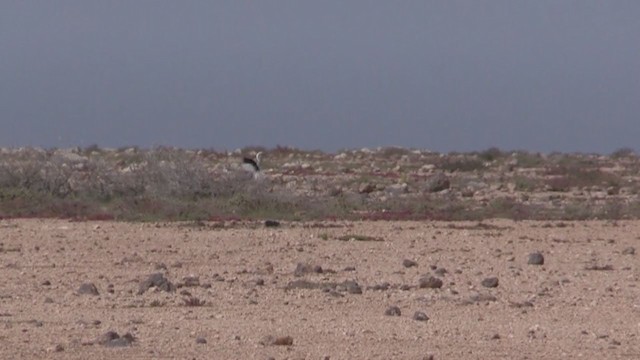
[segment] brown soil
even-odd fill
[[[0,359],[34,358],[83,359],[117,358],[240,359],[428,359],[600,359],[640,359],[640,271],[638,257],[631,248],[639,243],[640,221],[600,222],[535,222],[487,221],[482,223],[424,222],[358,222],[286,223],[277,228],[265,228],[262,223],[199,223],[139,224],[108,222],[79,222],[36,220],[0,220]],[[140,283],[159,271],[176,287],[172,293],[153,287],[139,295]],[[133,343],[126,337],[112,347],[103,344],[107,331],[134,335]],[[420,278],[430,274],[444,281],[441,288],[419,288]],[[528,255],[536,250],[544,254],[544,265],[528,265]],[[77,293],[82,283],[93,283],[100,295]],[[498,278],[498,287],[483,287],[483,279]],[[413,320],[417,311],[425,313],[428,321]],[[384,315],[398,313],[388,308],[398,306],[401,316]]]

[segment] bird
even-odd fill
[[[260,170],[260,158],[262,154],[262,152],[258,152],[255,157],[255,160],[251,158],[245,157],[243,158],[243,162],[242,167],[246,170],[251,171],[257,174]]]

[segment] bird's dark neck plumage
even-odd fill
[[[243,163],[252,166],[255,171],[259,171],[260,169],[258,163],[253,159],[246,157],[243,158]]]

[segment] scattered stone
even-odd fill
[[[313,272],[316,273],[322,273],[324,272],[322,267],[319,265],[317,265],[313,267]]]
[[[185,277],[184,276],[182,286],[189,287],[196,287],[200,286],[200,284],[199,277],[194,275],[190,275]]]
[[[428,321],[429,319],[429,318],[425,313],[420,311],[416,311],[413,316],[413,319],[417,321]]]
[[[47,297],[44,299],[44,303],[48,304],[53,303],[54,303],[54,301],[51,297]]]
[[[441,279],[431,276],[427,276],[422,278],[419,280],[419,287],[422,288],[440,288],[443,286],[443,282]]]
[[[294,271],[294,276],[299,277],[304,275],[305,274],[314,272],[314,267],[309,264],[305,263],[298,263],[295,270]]]
[[[131,333],[127,333],[121,337],[117,332],[113,331],[109,331],[96,339],[97,343],[107,347],[124,347],[129,346],[136,340]]]
[[[168,292],[175,292],[176,288],[168,279],[166,279],[162,273],[153,273],[145,280],[139,284],[138,296],[142,294],[148,290],[153,287]]]
[[[595,265],[590,265],[585,267],[585,270],[598,271],[610,271],[614,270],[613,266],[608,264],[606,265],[599,265],[593,264]]]
[[[46,280],[42,282],[41,285],[46,286],[50,286],[51,284],[52,283],[48,280]]]
[[[408,268],[417,266],[418,265],[417,262],[409,259],[404,259],[402,263],[404,267]]]
[[[207,340],[205,338],[201,337],[197,337],[195,341],[196,341],[197,344],[206,344],[207,342]]]
[[[348,266],[344,268],[343,271],[347,271],[351,272],[352,271],[356,271],[356,268],[353,266]]]
[[[532,302],[528,301],[525,301],[521,302],[510,302],[510,306],[515,308],[532,307],[534,306]]]
[[[99,294],[97,287],[92,283],[85,283],[81,284],[77,292],[78,294],[83,295],[89,295],[98,296]]]
[[[310,289],[331,288],[336,286],[336,284],[335,283],[327,284],[319,283],[301,279],[302,280],[297,280],[289,282],[285,288],[285,290],[298,289]]]
[[[438,268],[434,270],[434,272],[436,275],[443,276],[449,272],[444,268]]]
[[[624,255],[634,255],[636,250],[635,249],[634,247],[628,247],[624,249],[623,248],[622,253]]]
[[[389,289],[390,285],[388,282],[382,282],[384,283],[374,285],[368,288],[375,291],[385,291]]]
[[[533,265],[543,265],[544,263],[544,256],[539,252],[532,252],[534,253],[530,253],[528,259],[528,264]]]
[[[65,350],[63,345],[59,344],[57,344],[54,348],[54,352],[61,352]]]
[[[254,281],[254,282],[256,286],[264,286],[265,283],[264,280],[265,279],[259,278]]]
[[[347,280],[340,284],[339,283],[338,290],[342,290],[343,289],[349,293],[350,294],[362,294],[362,289],[360,285],[355,281],[351,280]]]
[[[280,222],[275,220],[266,220],[264,224],[266,228],[267,227],[278,227],[280,226]]]
[[[495,296],[488,294],[475,294],[470,296],[470,303],[481,302],[494,302],[498,300]]]
[[[271,345],[280,346],[289,346],[293,345],[293,339],[291,336],[287,336],[277,337],[270,335],[269,335],[265,337],[259,342],[261,345],[268,346],[273,346]]]
[[[491,338],[491,340],[499,340],[501,338],[499,334],[498,333],[494,334]]]
[[[481,285],[488,288],[494,288],[498,286],[499,282],[498,278],[496,277],[490,277],[482,280]]]
[[[384,314],[388,316],[401,316],[401,311],[399,307],[397,306],[390,306],[390,307],[386,309]]]

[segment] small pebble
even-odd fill
[[[488,288],[494,288],[498,286],[499,282],[498,278],[496,277],[490,277],[483,280],[482,279],[481,285]]]
[[[528,264],[533,265],[543,265],[544,263],[544,256],[539,252],[532,252],[534,253],[530,253],[528,259]]]
[[[397,306],[391,306],[385,310],[385,315],[390,316],[401,316],[401,311],[399,307]]]
[[[418,311],[414,313],[413,318],[414,320],[419,321],[428,321],[429,319],[429,318],[424,312]]]

